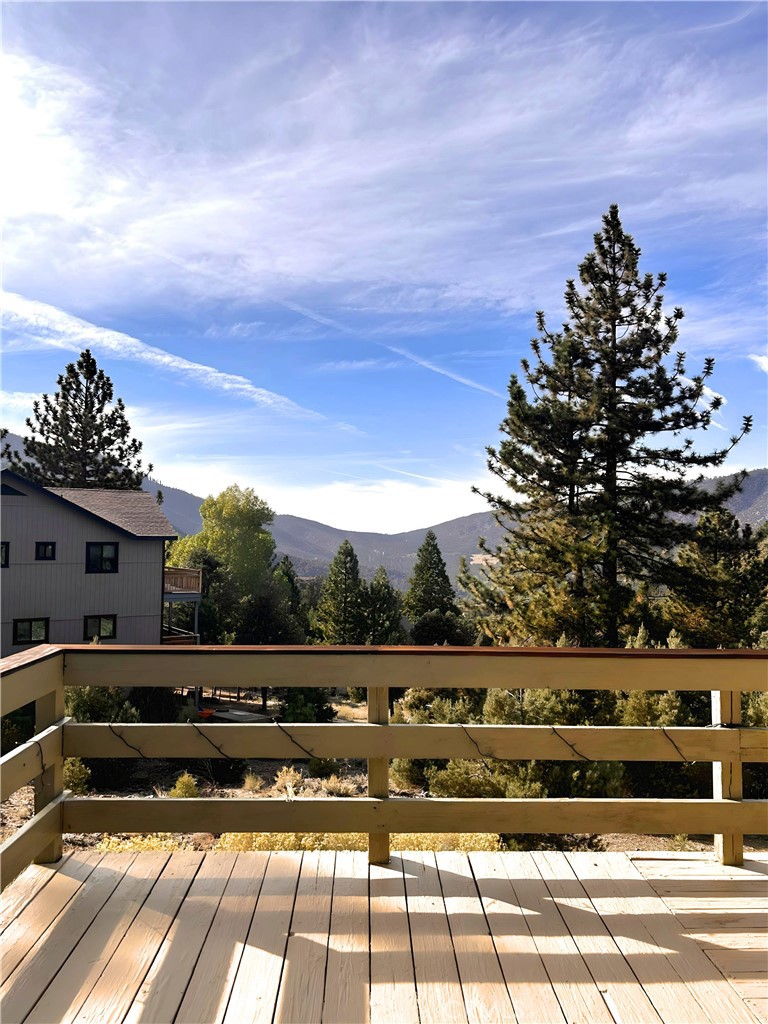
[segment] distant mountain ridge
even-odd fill
[[[323,575],[343,540],[348,539],[355,549],[363,575],[370,578],[380,564],[384,566],[393,584],[404,589],[412,572],[417,551],[428,529],[434,530],[451,579],[455,580],[461,557],[469,559],[479,553],[478,538],[483,537],[492,548],[501,541],[503,532],[495,522],[489,510],[447,521],[431,527],[394,534],[344,530],[292,515],[276,514],[271,530],[280,556],[287,553],[301,576]],[[167,486],[152,478],[145,478],[141,487],[153,494],[161,489],[163,496],[163,511],[180,535],[196,533],[203,527],[199,510],[203,499],[181,489]],[[749,472],[739,493],[728,502],[728,507],[743,523],[756,527],[768,520],[768,467]],[[10,433],[7,438],[14,448],[21,448],[21,438]],[[702,486],[712,491],[721,478],[708,478]]]
[[[271,530],[279,555],[288,554],[300,576],[323,575],[342,542],[347,539],[355,549],[363,575],[370,578],[380,564],[384,566],[393,584],[404,588],[412,572],[417,551],[430,527],[435,533],[451,579],[455,580],[460,560],[480,553],[478,539],[482,536],[492,548],[502,540],[503,531],[494,521],[492,511],[471,514],[422,529],[393,534],[344,530],[292,515],[276,514]],[[741,522],[756,527],[768,520],[768,468],[751,471],[746,477],[741,491],[727,505]],[[201,527],[199,508],[202,499],[175,488],[167,488],[150,479],[143,484],[146,490],[155,491],[160,487],[164,496],[163,511],[180,532],[197,532]],[[712,491],[720,478],[709,478],[702,485]]]

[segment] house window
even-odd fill
[[[49,618],[36,618],[32,619],[17,619],[13,620],[13,644],[29,644],[44,643],[48,641],[49,622]]]
[[[0,542],[0,567],[5,568],[9,566],[9,542],[5,541]]]
[[[37,541],[35,547],[35,560],[55,560],[56,556],[56,542]]]
[[[95,543],[87,542],[86,547],[86,573],[118,573],[118,543]]]
[[[116,639],[116,615],[95,615],[84,617],[84,640],[93,640],[94,638],[105,639]]]

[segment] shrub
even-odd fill
[[[175,799],[195,798],[200,796],[199,789],[196,780],[190,773],[186,771],[179,775],[175,784],[168,793],[168,797]]]
[[[307,771],[308,775],[314,778],[328,779],[333,775],[338,773],[340,769],[340,765],[339,761],[333,758],[311,757],[307,766]]]
[[[65,713],[79,723],[106,722],[138,723],[140,718],[136,708],[127,701],[122,690],[118,687],[87,687],[72,687],[65,692]]]
[[[242,788],[249,792],[257,792],[262,789],[264,782],[262,777],[251,771],[247,771],[243,778],[243,784]]]
[[[304,784],[304,780],[301,772],[291,766],[286,765],[281,768],[275,776],[274,787],[278,792],[283,793],[289,796],[293,796],[300,792]]]
[[[65,790],[69,790],[73,793],[79,795],[83,795],[88,792],[91,776],[91,772],[80,758],[74,757],[64,759],[63,774],[63,785]]]
[[[355,795],[356,791],[356,787],[353,782],[340,778],[337,774],[333,774],[321,783],[322,790],[332,796],[339,797],[351,797]]]

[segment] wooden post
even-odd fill
[[[63,792],[63,754],[60,748],[57,755],[46,762],[42,773],[35,781],[34,808],[36,815]],[[56,690],[35,701],[35,732],[39,733],[64,718],[64,691],[63,678]],[[59,860],[62,855],[62,829],[60,824],[57,837],[42,850],[35,859],[35,863],[49,863]]]
[[[713,766],[713,798],[718,799],[742,800],[743,795],[741,762],[725,761],[714,761]],[[711,692],[713,725],[739,725],[741,721],[741,691],[725,690]],[[741,865],[743,861],[743,835],[738,833],[728,833],[714,835],[715,853],[724,865]]]
[[[369,758],[367,762],[368,784],[368,797],[387,799],[389,794],[389,758]],[[368,722],[373,724],[388,725],[389,721],[388,694],[388,687],[368,687],[367,695]],[[368,855],[369,863],[376,864],[388,863],[390,856],[389,833],[368,833]]]

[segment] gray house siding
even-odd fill
[[[162,539],[133,537],[33,487],[28,488],[14,480],[13,489],[25,491],[23,496],[3,494],[2,540],[8,543],[8,566],[0,570],[2,639],[2,654],[6,655],[31,646],[13,643],[13,620],[49,618],[48,640],[52,643],[84,643],[84,616],[116,616],[116,637],[103,643],[134,644],[157,644],[161,642],[163,587],[162,579],[164,554]],[[93,543],[118,543],[118,571],[114,573],[86,573],[86,544]],[[54,561],[37,561],[35,555],[37,542],[53,542],[56,546]]]

